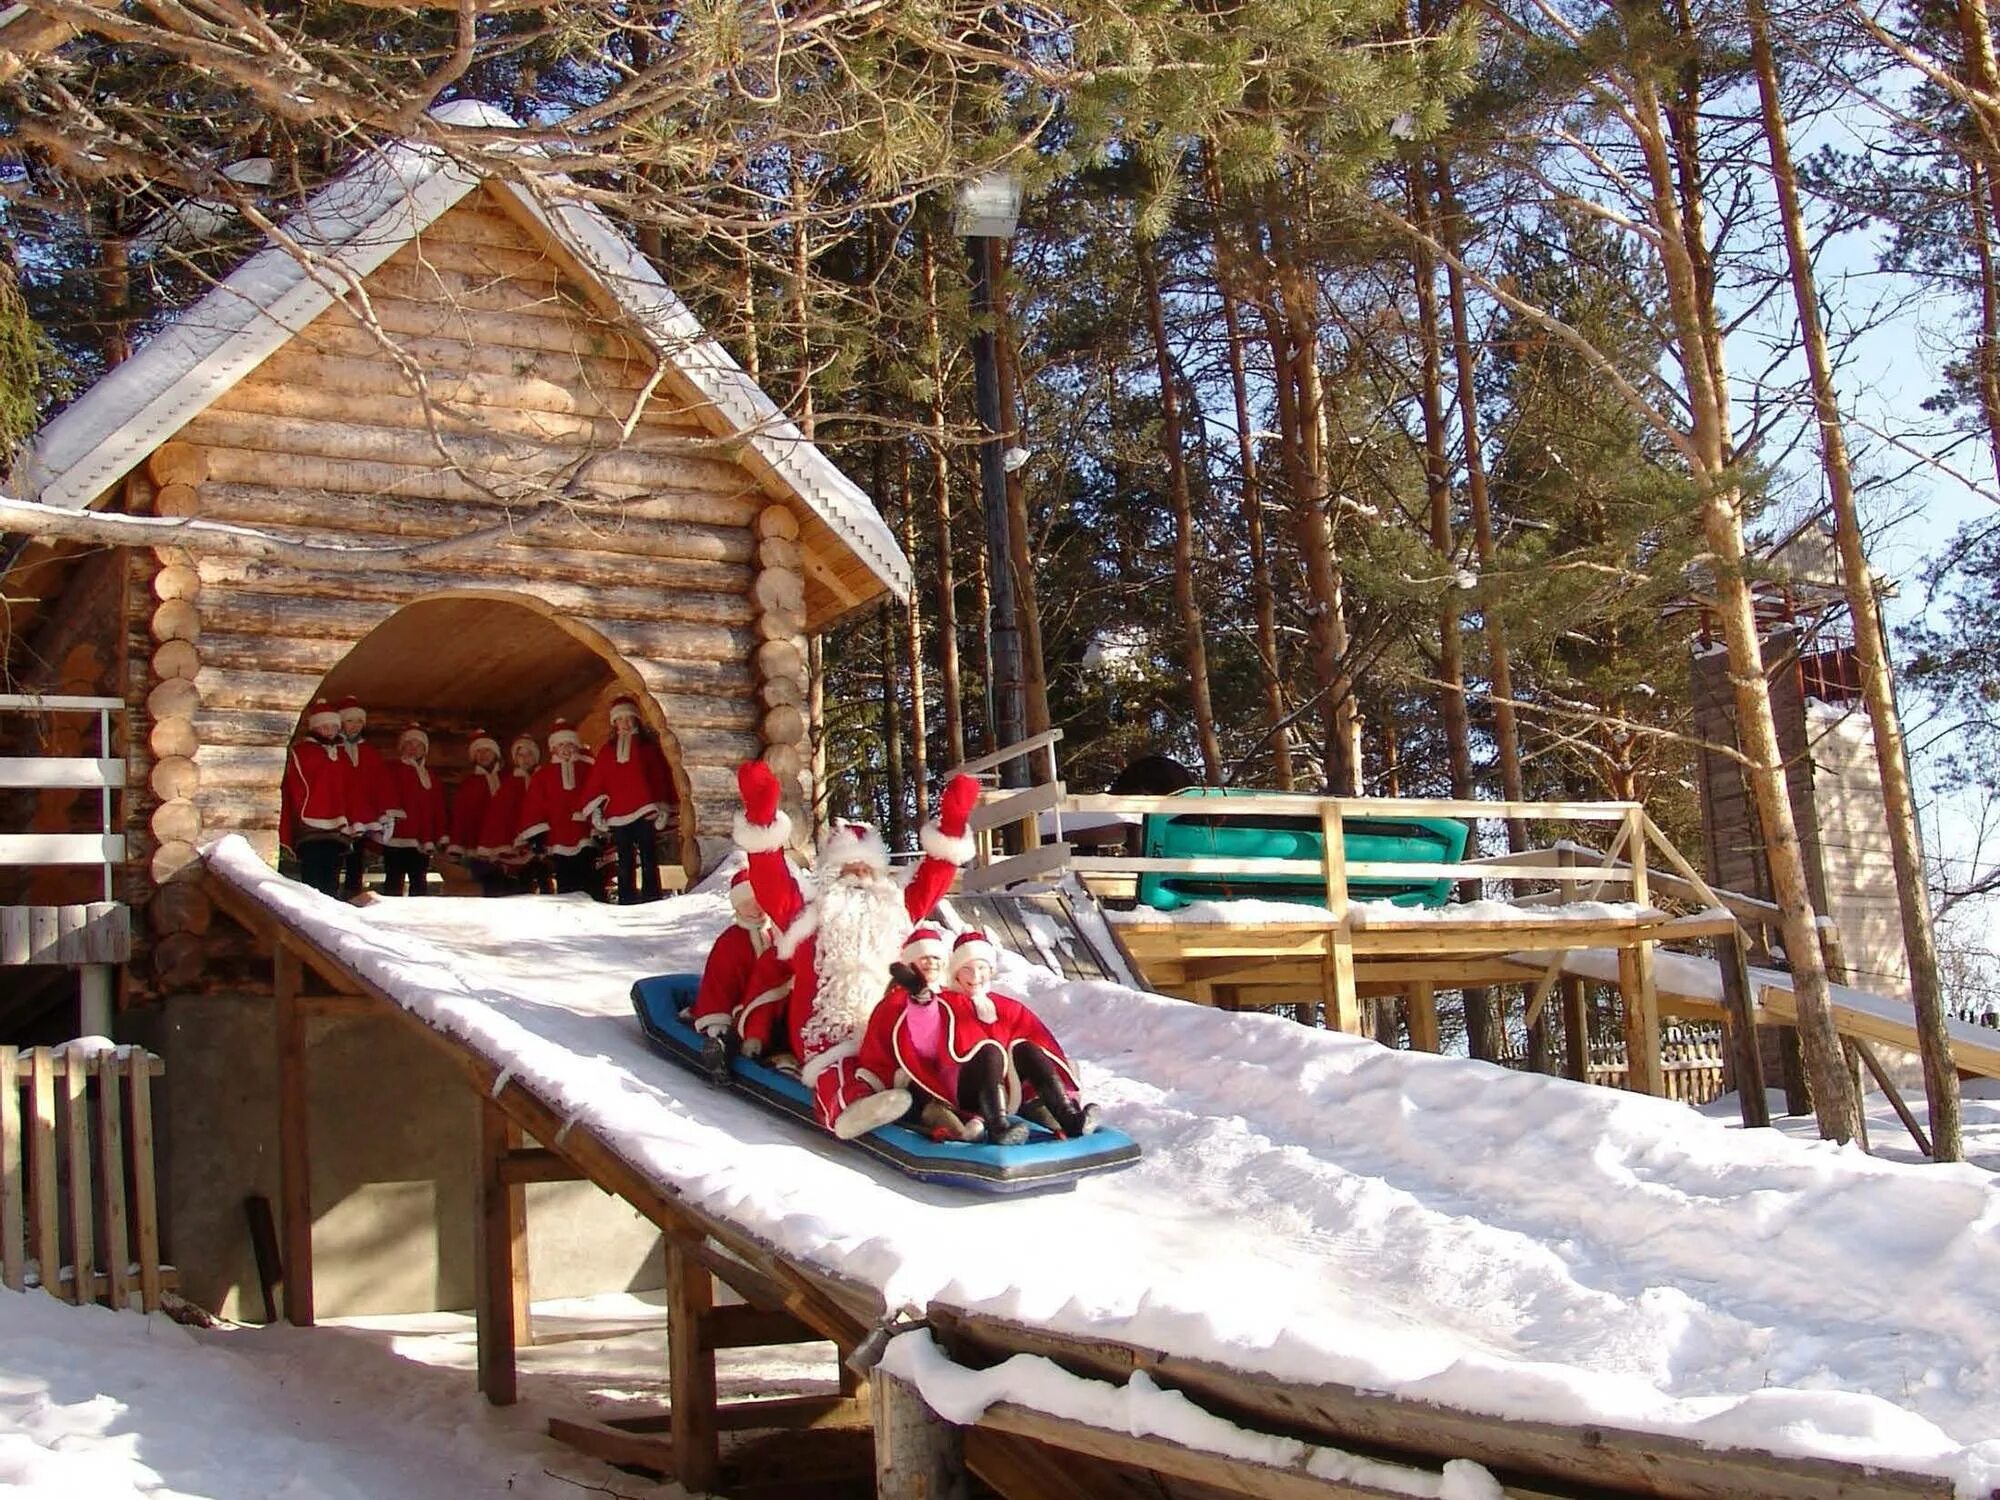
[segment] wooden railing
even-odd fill
[[[102,866],[104,902],[113,901],[115,870],[125,860],[126,848],[114,810],[114,793],[125,786],[125,762],[115,755],[112,716],[124,711],[125,703],[118,698],[0,694],[0,713],[89,714],[97,718],[97,756],[0,757],[0,788],[100,791],[100,830],[95,833],[0,832],[0,866]]]
[[[165,1071],[161,1059],[138,1048],[95,1051],[0,1048],[0,1285],[19,1291],[35,1285],[66,1301],[155,1310],[177,1277],[161,1259],[155,1170],[151,1080]]]

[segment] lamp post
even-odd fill
[[[992,673],[987,689],[996,745],[1004,747],[1026,739],[1025,687],[1017,588],[1012,566],[996,336],[993,326],[993,291],[1001,244],[1011,238],[1018,221],[1022,190],[1018,176],[995,170],[963,185],[958,196],[956,231],[966,239],[971,269],[972,309],[979,323],[972,345],[977,412],[982,433],[979,451],[981,493],[986,523],[990,609],[988,624]],[[1020,788],[1029,784],[1029,767],[1018,758],[1001,766],[1001,785]]]

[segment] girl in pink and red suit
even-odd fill
[[[1053,1035],[1026,1004],[989,989],[997,953],[982,932],[969,931],[958,937],[949,960],[950,985],[942,989],[898,989],[873,1012],[855,1071],[883,1094],[871,1113],[883,1113],[905,1088],[952,1113],[927,1112],[927,1123],[959,1121],[958,1137],[1012,1146],[1027,1140],[1028,1126],[1009,1118],[1029,1099],[1029,1111],[1065,1136],[1087,1135],[1097,1127],[1097,1108],[1078,1105],[1074,1070]],[[944,941],[934,929],[918,929],[906,951],[914,968],[933,962]]]
[[[728,891],[735,920],[712,945],[689,1021],[704,1038],[703,1066],[718,1081],[726,1075],[731,1052],[738,1051],[749,1058],[766,1055],[791,990],[791,969],[775,952],[776,930],[758,904],[746,869],[736,872]]]
[[[585,783],[592,761],[582,753],[580,736],[568,720],[557,719],[548,734],[549,762],[536,771],[528,785],[515,842],[525,846],[540,841],[554,865],[557,894],[591,892],[596,868],[593,827],[584,813]]]
[[[431,856],[449,837],[446,797],[442,783],[428,768],[429,735],[418,725],[410,725],[398,736],[398,760],[389,768],[397,787],[396,802],[403,810],[384,836],[384,895],[425,895]]]

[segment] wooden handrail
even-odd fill
[[[1053,728],[982,756],[967,760],[947,773],[948,776],[963,774],[977,775],[997,768],[1014,760],[1023,758],[1039,750],[1051,747],[1063,739],[1063,730]]]
[[[1316,819],[1330,806],[1344,818],[1444,817],[1614,823],[1626,820],[1640,804],[1623,802],[1515,802],[1457,799],[1365,798],[1326,797],[1272,792],[1203,798],[1180,795],[1148,795],[1078,794],[1065,800],[1063,811],[1175,815],[1227,821],[1231,818],[1285,816]]]
[[[65,695],[0,694],[0,711],[51,712],[124,712],[127,706],[123,698]]]

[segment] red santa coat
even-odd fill
[[[747,1047],[766,1058],[790,1045],[785,1029],[793,980],[790,963],[779,957],[774,944],[757,957],[745,987],[744,996],[734,1012],[733,1025]]]
[[[388,822],[403,815],[405,810],[400,807],[400,790],[392,773],[380,753],[363,739],[341,742],[348,777],[347,808],[350,831],[356,834],[379,832]]]
[[[493,794],[483,816],[475,852],[482,858],[505,861],[517,855],[517,834],[522,825],[522,813],[532,773],[515,768],[504,777]]]
[[[564,856],[578,854],[594,840],[594,829],[583,813],[586,780],[592,767],[588,758],[580,756],[567,763],[552,761],[538,768],[528,783],[515,842],[525,845],[531,838],[544,836],[549,853]]]
[[[791,993],[786,1007],[787,1032],[802,1057],[801,1080],[809,1089],[821,1071],[859,1052],[859,1035],[829,1041],[812,1026],[820,983],[817,903],[809,900],[783,850],[789,835],[789,818],[781,812],[772,824],[739,823],[737,842],[747,853],[751,884],[760,907],[780,931],[772,950],[791,967]],[[949,889],[963,860],[969,857],[971,840],[942,834],[934,821],[923,830],[925,858],[903,876],[903,905],[911,927],[928,916]],[[882,976],[882,989],[888,988],[886,964]]]
[[[982,1049],[998,1048],[1005,1061],[1005,1102],[1010,1112],[1019,1108],[1024,1087],[1013,1058],[1013,1046],[1025,1040],[1043,1051],[1073,1094],[1078,1088],[1074,1070],[1056,1039],[1035,1013],[1017,999],[989,990],[986,994],[995,1018],[983,1020],[973,996],[952,988],[918,1001],[898,987],[873,1011],[855,1063],[862,1080],[878,1090],[904,1082],[954,1109],[958,1108],[957,1087],[960,1070]]]
[[[441,782],[422,761],[397,760],[389,769],[397,788],[396,803],[402,810],[383,841],[387,846],[432,851],[448,840],[450,832],[445,791]]]
[[[791,965],[777,956],[770,924],[761,920],[751,927],[738,920],[721,934],[708,955],[690,1020],[697,1030],[707,1034],[733,1029],[747,1043],[756,1042],[755,1053],[767,1052],[792,987]]]
[[[617,827],[648,818],[663,828],[677,800],[670,769],[660,746],[645,734],[636,732],[622,740],[615,734],[598,749],[584,786],[583,815],[594,826]]]
[[[291,749],[282,786],[281,807],[281,831],[285,846],[296,851],[303,838],[343,836],[349,831],[348,809],[349,768],[339,740],[325,741],[311,735],[298,740]]]
[[[484,818],[503,779],[498,766],[489,771],[474,767],[454,791],[451,807],[449,849],[455,857],[479,856]]]

